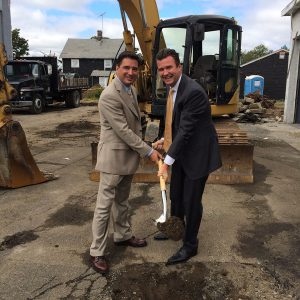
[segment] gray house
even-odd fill
[[[4,43],[4,47],[5,46],[8,59],[11,60],[13,59],[12,44],[11,29],[11,25],[10,4],[10,0],[0,0],[0,43]]]
[[[107,80],[111,70],[115,69],[114,59],[119,51],[124,51],[125,47],[122,39],[114,39],[102,38],[101,31],[97,31],[97,38],[87,39],[68,39],[61,53],[60,58],[62,59],[63,69],[63,73],[77,73],[83,77],[88,77],[90,86],[97,84],[99,84],[104,87],[107,85]]]
[[[299,69],[300,63],[299,59],[300,49],[300,0],[292,0],[282,11],[282,16],[291,16],[291,34],[290,55],[288,65],[287,78],[285,100],[284,117],[284,121],[288,123],[300,123],[300,78]]]

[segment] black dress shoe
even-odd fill
[[[170,257],[166,263],[166,265],[171,265],[187,261],[189,259],[197,254],[197,248],[192,250],[187,248],[187,247],[184,246],[180,248],[177,253]]]
[[[161,232],[157,233],[155,236],[154,234],[154,238],[153,236],[154,240],[160,240],[158,241],[164,240],[168,240],[169,238],[165,233]]]

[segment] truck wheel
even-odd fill
[[[43,97],[39,94],[35,94],[34,99],[33,97],[33,101],[30,111],[32,112],[30,113],[36,114],[40,114],[43,110],[44,104]]]
[[[72,92],[72,95],[71,93],[66,101],[66,106],[69,108],[76,108],[80,106],[80,94],[78,90],[76,90]]]

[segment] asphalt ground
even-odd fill
[[[254,147],[254,183],[241,185],[221,185],[207,184],[203,198],[204,214],[199,235],[199,253],[187,263],[165,267],[165,261],[181,247],[181,242],[152,240],[157,230],[153,222],[161,213],[161,192],[158,184],[133,184],[130,196],[130,217],[134,234],[139,237],[147,238],[148,246],[140,249],[115,247],[110,236],[107,255],[111,268],[108,276],[101,276],[92,269],[89,260],[89,248],[91,241],[91,225],[98,187],[98,183],[89,180],[89,173],[92,169],[90,143],[97,140],[98,130],[98,115],[96,106],[84,106],[72,110],[57,106],[40,115],[31,115],[26,112],[16,112],[14,118],[20,121],[25,131],[30,149],[40,169],[54,173],[58,179],[42,184],[12,190],[0,188],[0,299],[216,299],[300,299],[300,217],[300,126],[272,122],[264,124],[240,124],[248,133]]]

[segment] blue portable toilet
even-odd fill
[[[263,77],[259,75],[250,75],[245,78],[244,91],[244,96],[246,96],[251,93],[258,91],[260,95],[263,95],[264,85],[264,77]]]

